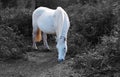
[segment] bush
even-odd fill
[[[32,23],[31,19],[32,21],[31,17],[32,11],[28,9],[19,9],[11,8],[7,8],[5,9],[0,11],[1,22],[0,29],[1,33],[0,34],[0,38],[1,36],[0,41],[1,46],[0,55],[1,57],[0,58],[4,59],[8,58],[6,59],[15,58],[19,58],[23,57],[24,54],[27,50],[27,46],[26,42],[27,43],[24,38],[26,37],[30,37],[31,40],[32,28],[31,22]]]
[[[1,14],[2,22],[2,24],[5,24],[10,27],[16,32],[18,33],[16,34],[23,34],[25,36],[31,36],[32,32],[32,10],[28,9],[18,9],[10,8],[12,9],[7,8],[4,10],[2,10],[0,14]]]
[[[36,8],[42,6],[52,8],[56,9],[56,7],[60,4],[57,4],[61,1],[57,0],[36,0]]]
[[[117,21],[116,17],[113,13],[112,4],[111,6],[108,2],[108,4],[104,3],[106,4],[99,3],[98,5],[94,5],[87,3],[89,4],[81,5],[83,4],[78,4],[70,6],[69,7],[65,9],[69,15],[70,19],[71,25],[70,29],[68,33],[68,44],[69,50],[68,54],[72,56],[76,56],[74,55],[80,53],[80,54],[85,52],[87,51],[83,51],[84,49],[93,47],[99,43],[101,43],[102,42],[101,37],[105,36],[103,35],[110,36],[111,34],[111,33],[115,27],[114,25],[118,22]]]
[[[1,6],[2,8],[11,7],[9,8],[17,6],[17,4],[16,0],[10,0],[12,1],[8,0],[1,0],[0,3],[3,5]]]
[[[0,49],[0,58],[3,59],[7,59],[14,58],[14,59],[23,57],[24,51],[23,52],[24,48],[25,43],[22,43],[22,40],[19,38],[21,38],[19,35],[19,37],[14,33],[12,28],[8,27],[5,25],[0,25],[0,46],[1,44]]]
[[[115,17],[113,14],[112,8],[111,5],[101,4],[95,6],[88,4],[87,4],[83,6],[81,4],[77,4],[79,5],[71,6],[68,8],[68,12],[72,21],[71,20],[72,29],[76,32],[83,35],[88,41],[93,43],[97,43],[101,40],[99,40],[101,36],[106,35],[110,35],[111,31],[114,27],[115,22],[116,24]],[[71,12],[72,11],[74,12]]]
[[[71,22],[70,34],[68,35],[69,39],[70,39],[68,43],[72,43],[72,46],[68,45],[73,49],[71,49],[73,53],[77,55],[76,56],[74,59],[74,61],[75,61],[73,66],[79,70],[77,72],[81,75],[79,76],[88,77],[110,77],[114,76],[115,77],[119,77],[119,74],[116,75],[116,73],[119,73],[120,67],[119,69],[120,60],[119,62],[120,56],[120,34],[119,36],[120,28],[120,11],[119,1],[117,0],[115,2],[112,0],[105,0],[105,2],[103,4],[102,2],[97,4],[98,5],[94,4],[87,3],[83,5],[82,4],[78,4],[73,6],[69,6],[67,9],[67,11],[69,14]],[[83,43],[83,48],[82,46]]]
[[[120,69],[117,65],[120,63],[119,58],[120,60],[120,54],[118,41],[119,41],[117,37],[111,36],[105,36],[100,39],[102,39],[102,43],[95,46],[95,48],[90,48],[86,49],[86,53],[84,49],[84,51],[85,52],[80,55],[77,55],[75,59],[75,63],[74,67],[78,69],[84,69],[84,74],[88,75],[86,76],[89,77],[93,77],[97,75],[98,75],[98,77],[102,76],[100,75],[102,74],[107,75],[110,71],[112,75],[120,70]],[[82,71],[81,73],[83,73]]]

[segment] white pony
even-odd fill
[[[44,44],[47,49],[50,49],[47,42],[47,34],[56,34],[56,40],[57,44],[56,47],[58,51],[58,61],[60,62],[64,60],[65,60],[65,58],[67,50],[67,35],[70,25],[69,19],[67,14],[61,7],[57,7],[57,9],[51,9],[44,7],[40,7],[38,8],[33,12],[32,17],[33,33],[32,32],[33,38],[33,48],[37,49],[36,44],[36,42],[40,42],[42,40],[41,31],[43,32],[43,40]]]

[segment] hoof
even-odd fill
[[[44,49],[50,51],[50,48],[48,47],[44,47]]]
[[[58,59],[58,62],[61,63],[65,60],[63,59]]]
[[[45,52],[51,52],[51,50],[49,49],[45,49]]]
[[[39,48],[35,47],[31,47],[36,50]]]

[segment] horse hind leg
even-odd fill
[[[33,43],[33,47],[32,45],[33,49],[38,49],[36,45],[36,40],[37,32],[37,28],[33,27],[32,37]]]
[[[36,45],[35,39],[36,35],[37,34],[33,33],[33,47],[32,45],[33,49],[38,49]]]
[[[43,33],[43,40],[45,48],[48,48],[46,49],[50,50],[50,48],[47,41],[47,34],[45,33]]]

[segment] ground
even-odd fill
[[[72,59],[68,57],[66,59],[63,63],[58,63],[57,60],[57,52],[55,48],[56,47],[50,47],[52,48],[51,50],[53,51],[50,51],[46,52],[44,48],[42,46],[37,50],[32,50],[31,52],[27,52],[27,55],[26,53],[25,58],[17,60],[13,60],[3,61],[0,62],[0,77],[73,77],[72,69],[71,65]]]

